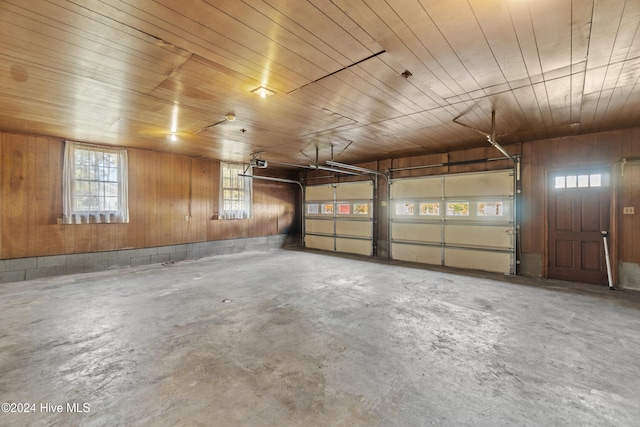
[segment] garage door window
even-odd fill
[[[334,206],[331,202],[331,204],[323,204],[322,207],[322,214],[330,214],[332,215],[334,211]]]
[[[502,201],[492,201],[488,202],[479,202],[477,206],[477,215],[480,216],[494,216],[492,217],[498,216],[500,217],[504,215],[504,205]]]
[[[414,214],[414,204],[412,203],[397,203],[396,206],[396,215],[401,216],[410,216]]]
[[[368,215],[369,213],[369,204],[367,203],[358,203],[354,204],[354,211],[353,209],[354,214],[359,215]]]
[[[440,203],[420,203],[420,206],[419,215],[430,216],[439,216],[440,214]]]
[[[338,211],[337,211],[339,215],[349,215],[351,212],[351,204],[347,203],[341,203],[337,205]]]
[[[469,216],[469,202],[452,202],[447,204],[447,216]]]

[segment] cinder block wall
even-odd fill
[[[109,251],[89,253],[61,255],[0,260],[0,283],[15,282],[46,277],[119,269],[144,265],[166,263],[248,251],[265,251],[292,245],[297,245],[299,241],[295,236],[285,235],[276,235],[272,236],[234,239],[147,248]]]

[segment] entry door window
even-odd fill
[[[574,188],[580,188],[599,187],[603,186],[603,173],[583,173],[581,174],[577,174],[561,175],[555,176],[554,182],[555,186],[555,189]]]

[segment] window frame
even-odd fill
[[[114,148],[71,141],[65,141],[63,164],[63,224],[99,223],[129,223],[128,198],[128,159],[127,150],[123,148]],[[78,209],[79,197],[95,198],[98,202],[96,208],[86,209]],[[97,156],[91,156],[96,153],[102,156],[115,156],[115,161],[107,166],[97,160]],[[86,163],[80,163],[78,154],[82,151],[88,153]],[[86,183],[85,188],[90,189],[89,193],[79,194],[80,182]],[[107,198],[117,198],[115,205],[108,206]],[[113,187],[114,184],[118,185],[116,191],[108,191],[106,187]]]
[[[252,212],[252,179],[245,176],[237,176],[241,174],[251,175],[252,168],[249,166],[246,170],[243,164],[224,162],[220,162],[220,184],[219,188],[220,194],[220,198],[219,219],[246,219],[251,218]],[[241,193],[241,197],[237,196]]]

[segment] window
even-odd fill
[[[219,219],[245,219],[250,217],[251,213],[251,201],[252,185],[251,178],[238,176],[245,173],[242,164],[223,163],[221,165],[221,204],[222,208],[219,214]],[[247,170],[246,174],[250,175],[251,171]]]
[[[129,222],[128,205],[128,190],[127,151],[123,149],[114,149],[66,141],[65,146],[63,170],[63,223],[70,224],[112,222],[125,223]]]
[[[504,205],[502,201],[492,201],[490,202],[478,202],[477,209],[477,216],[504,216]]]
[[[349,203],[339,203],[337,206],[337,213],[340,215],[349,215],[351,212],[351,204]]]
[[[333,203],[322,204],[322,214],[333,214],[334,210],[334,206]]]
[[[396,215],[401,216],[409,215],[413,215],[414,213],[414,204],[412,203],[399,203],[397,204],[396,205]]]
[[[359,215],[368,215],[369,213],[369,204],[367,203],[358,203],[354,204],[354,214]]]
[[[578,188],[599,187],[603,186],[603,176],[600,172],[596,174],[577,174],[556,176],[554,179],[554,185],[556,189],[573,188]]]
[[[469,202],[448,202],[447,205],[447,216],[469,216]]]
[[[419,215],[434,216],[439,216],[440,212],[440,203],[420,203],[420,206]]]
[[[307,214],[318,214],[319,212],[318,204],[308,204],[307,207]]]

